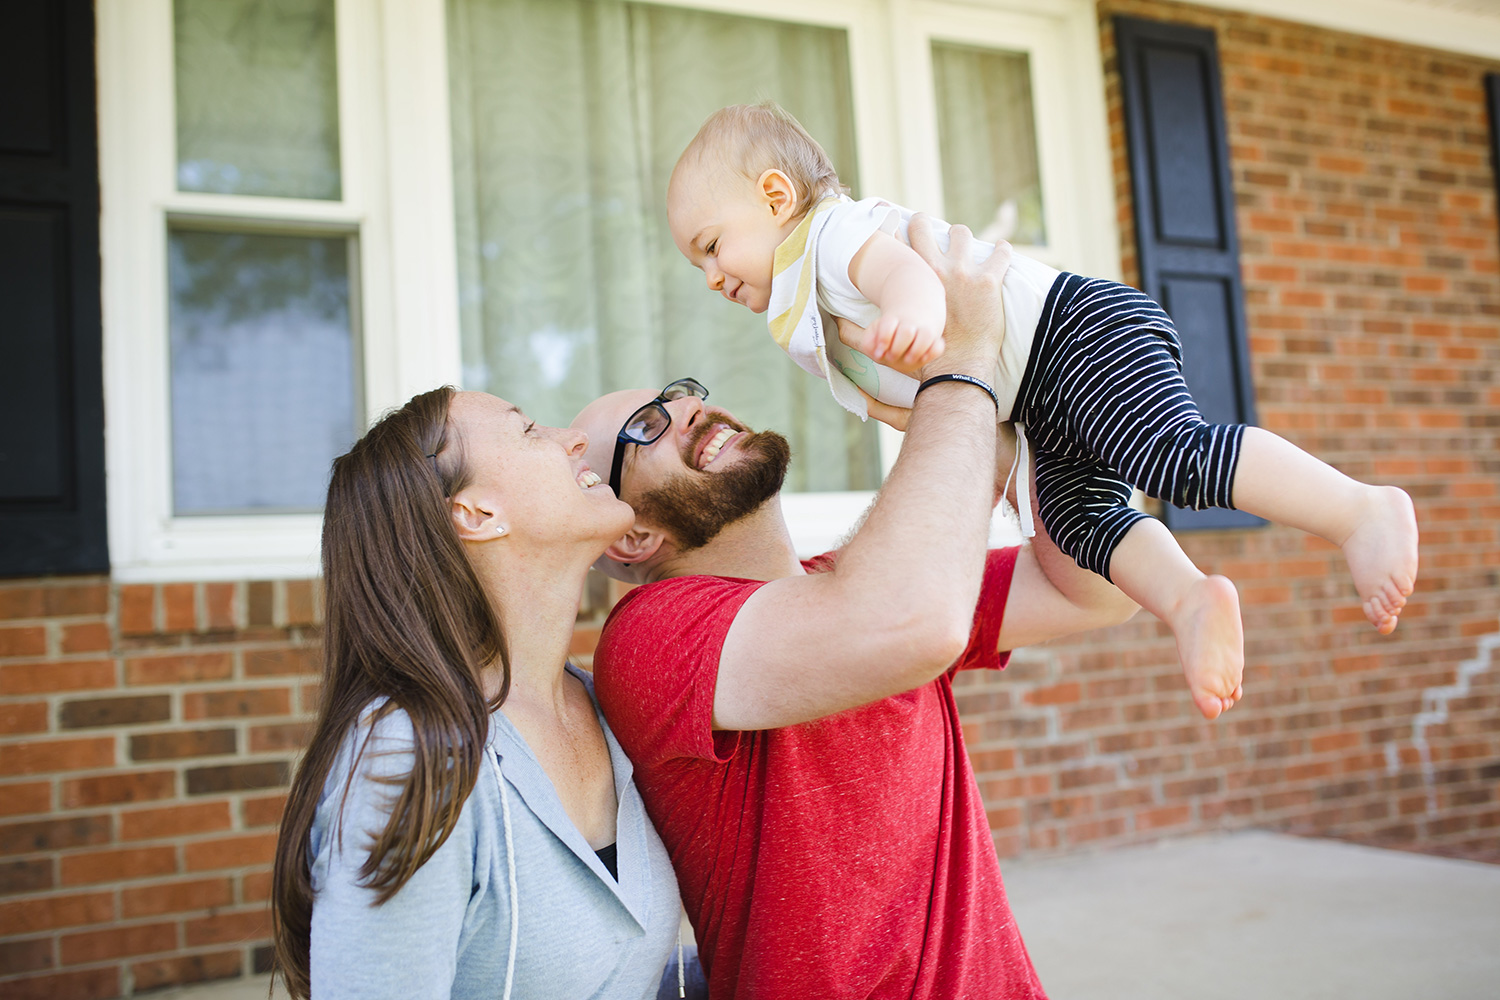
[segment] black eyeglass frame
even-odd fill
[[[618,498],[620,494],[623,462],[626,444],[649,445],[659,439],[671,427],[672,417],[663,404],[689,396],[705,400],[709,395],[709,390],[694,378],[683,378],[670,383],[662,389],[655,399],[633,411],[621,427],[617,435],[608,484]],[[654,410],[662,415],[663,420],[659,430],[648,436],[630,432],[630,428]]]

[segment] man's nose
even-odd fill
[[[688,395],[669,402],[665,404],[673,419],[673,426],[681,436],[690,434],[700,420],[704,410],[702,400],[695,396]]]

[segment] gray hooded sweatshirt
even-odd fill
[[[617,801],[617,883],[568,817],[549,779],[513,724],[499,711],[492,714],[486,760],[452,835],[386,904],[374,906],[375,893],[358,883],[373,833],[384,827],[393,799],[393,787],[374,779],[405,776],[412,765],[412,728],[405,712],[395,711],[370,728],[370,711],[348,736],[329,777],[310,833],[314,898],[311,934],[311,990],[313,998],[460,998],[562,1000],[654,998],[679,932],[680,900],[668,856],[644,809],[628,760],[600,714],[612,763]],[[351,781],[351,766],[366,735],[371,740]],[[594,696],[591,676],[569,665],[570,670]]]

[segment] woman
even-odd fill
[[[273,903],[277,964],[293,997],[654,997],[678,938],[680,903],[667,855],[644,811],[627,760],[598,712],[589,675],[565,663],[582,584],[589,565],[633,524],[633,513],[585,465],[582,432],[540,427],[498,397],[445,388],[422,394],[383,419],[334,464],[325,515],[322,558],[326,592],[325,671],[317,726],[290,793],[275,860]]]

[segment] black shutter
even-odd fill
[[[90,0],[12,0],[0,5],[0,576],[103,571],[108,568],[104,492],[102,363],[93,6]]]
[[[1119,17],[1114,24],[1132,182],[1139,266],[1143,290],[1162,304],[1175,323],[1182,339],[1185,381],[1209,422],[1254,424],[1255,416],[1229,161],[1215,36],[1212,30]],[[1225,510],[1190,511],[1166,504],[1163,518],[1174,531],[1249,527],[1265,523],[1246,512]]]

